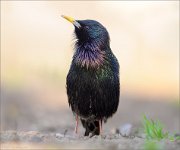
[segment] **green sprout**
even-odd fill
[[[144,131],[146,135],[146,138],[149,139],[153,139],[160,140],[166,138],[168,138],[169,134],[168,132],[164,132],[163,129],[163,127],[161,123],[159,122],[161,121],[155,121],[151,119],[148,119],[144,114],[143,121]]]
[[[147,140],[144,145],[144,150],[162,150],[162,146],[158,143],[154,141],[150,140]]]
[[[173,142],[173,141],[177,140],[178,142],[180,140],[180,136],[178,135],[179,136],[175,136],[175,134],[173,135],[169,135],[168,139]]]
[[[176,140],[180,140],[180,136],[178,136],[174,139]]]

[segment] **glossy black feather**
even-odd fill
[[[89,133],[94,132],[95,135],[100,133],[92,127],[92,123],[95,128],[98,120],[105,120],[113,115],[117,110],[119,102],[119,94],[120,96],[119,87],[119,66],[118,62],[116,58],[112,52],[109,45],[109,35],[106,29],[99,23],[95,21],[91,20],[78,21],[83,27],[80,29],[75,28],[75,33],[77,37],[77,42],[75,47],[75,51],[69,72],[66,80],[68,100],[69,104],[72,109],[72,111],[80,117],[83,125],[86,129],[85,135],[89,135]]]

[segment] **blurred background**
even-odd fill
[[[72,37],[74,28],[72,24],[61,18],[62,14],[70,16],[76,19],[91,19],[99,21],[108,29],[111,39],[111,48],[118,59],[120,63],[121,97],[118,112],[109,120],[105,126],[107,132],[125,123],[130,123],[137,126],[141,123],[142,115],[145,114],[154,119],[158,119],[164,123],[167,130],[173,132],[179,132],[179,82],[179,1],[97,1],[87,2],[79,1],[1,1],[1,130],[17,130],[24,131],[35,130],[43,132],[62,132],[67,129],[70,131],[74,131],[75,120],[67,101],[65,82],[73,54],[73,44]]]

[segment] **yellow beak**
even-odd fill
[[[61,16],[70,22],[75,26],[78,28],[82,27],[81,26],[74,18],[62,15]]]

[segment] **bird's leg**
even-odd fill
[[[102,120],[99,120],[99,132],[101,136],[102,134]]]
[[[78,131],[78,121],[79,119],[77,113],[76,115],[76,121],[75,132],[77,135]]]

